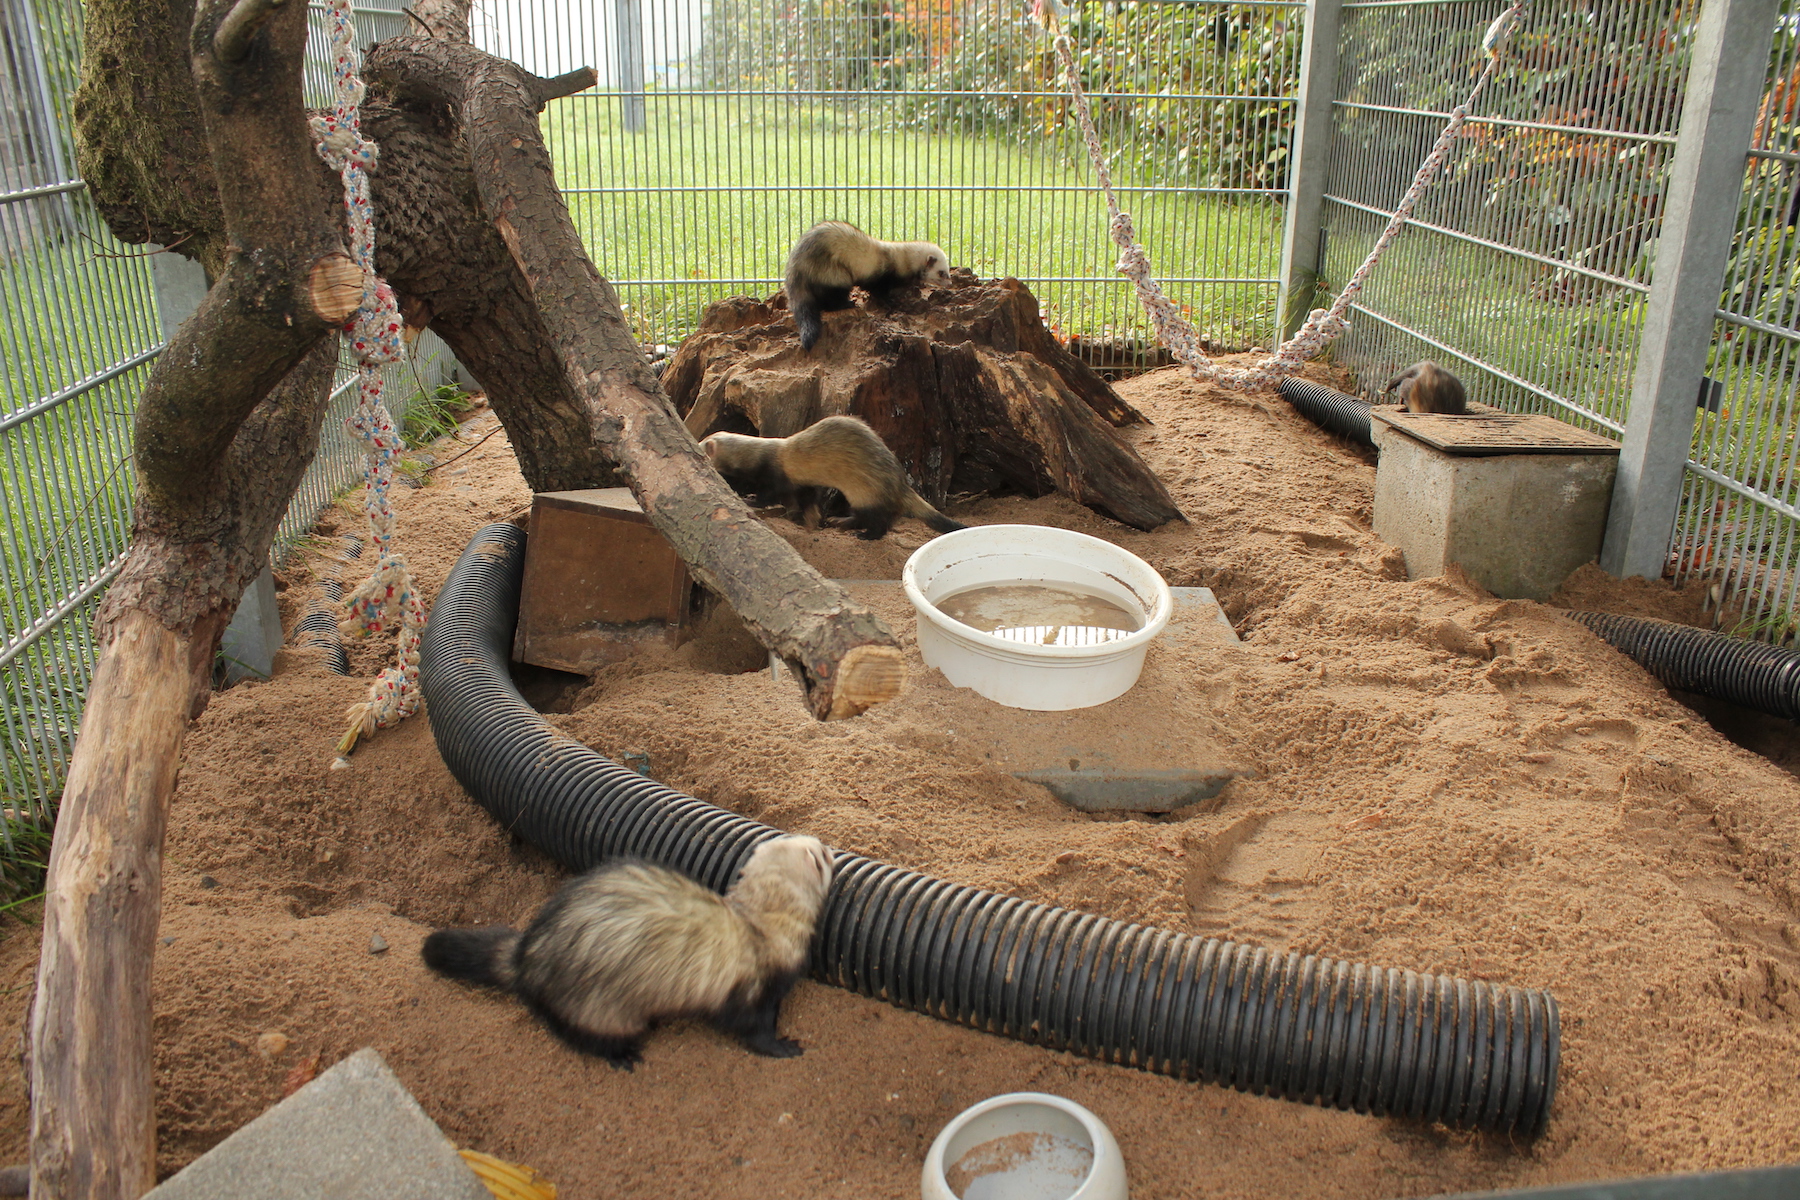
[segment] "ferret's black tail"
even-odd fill
[[[516,977],[515,957],[520,934],[504,925],[475,929],[452,929],[435,932],[426,938],[422,950],[423,961],[432,970],[450,978],[511,990]]]
[[[921,518],[930,528],[939,533],[950,533],[968,528],[969,527],[943,515],[935,510]]]
[[[936,532],[941,533],[953,532],[967,528],[967,526],[941,514],[925,499],[909,489],[908,494],[904,497],[902,508],[904,514],[921,520]]]
[[[803,350],[809,350],[815,345],[822,333],[822,324],[818,307],[804,298],[794,298],[791,302],[791,309],[799,334],[800,344]]]

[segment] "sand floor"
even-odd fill
[[[418,943],[434,926],[524,921],[562,878],[551,862],[498,829],[448,775],[422,717],[379,735],[336,772],[330,747],[387,648],[355,645],[356,678],[332,676],[316,650],[284,653],[274,679],[221,692],[191,732],[168,837],[155,1018],[161,1167],[176,1170],[281,1097],[289,1081],[373,1045],[456,1143],[536,1166],[572,1197],[911,1198],[928,1142],[962,1107],[1005,1090],[1053,1090],[1092,1108],[1116,1133],[1140,1200],[1367,1200],[1800,1159],[1800,780],[1732,742],[1553,605],[1496,600],[1457,577],[1407,582],[1400,556],[1369,532],[1374,462],[1269,398],[1247,400],[1162,371],[1120,386],[1155,423],[1129,434],[1191,518],[1147,534],[1122,528],[1064,499],[986,499],[951,507],[962,521],[1052,524],[1106,536],[1148,560],[1174,585],[1213,587],[1243,639],[1167,640],[1153,649],[1137,691],[1085,717],[1008,711],[953,688],[916,658],[912,615],[891,591],[867,594],[910,649],[911,690],[853,722],[818,725],[725,621],[682,651],[641,655],[586,684],[531,680],[551,719],[606,753],[646,753],[656,779],[758,819],[941,876],[1181,931],[1552,989],[1563,1009],[1562,1079],[1550,1129],[1536,1144],[1315,1108],[1152,1076],[980,1034],[808,981],[790,999],[782,1025],[807,1048],[801,1059],[765,1061],[692,1024],[659,1030],[633,1074],[575,1056],[512,1002],[431,976],[419,963]],[[1070,745],[1179,765],[1210,755],[1247,771],[1215,800],[1159,819],[1088,818],[1009,774],[1024,759]],[[530,499],[500,434],[398,497],[403,550],[432,594],[476,527],[518,512]],[[779,524],[811,562],[835,578],[892,579],[929,531],[909,521],[881,544]],[[1611,579],[1585,567],[1556,602],[1704,623],[1697,590]],[[35,966],[36,926],[11,919],[0,944],[0,1015],[19,1027]],[[26,1122],[22,1079],[0,1071],[0,1161],[23,1160]],[[325,543],[284,572],[289,625],[327,561]],[[479,413],[459,436],[469,444],[495,427]],[[324,533],[354,528],[346,511],[330,510]]]

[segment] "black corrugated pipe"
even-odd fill
[[[1325,429],[1368,446],[1374,446],[1370,425],[1370,405],[1350,395],[1290,376],[1281,380],[1277,388],[1278,393],[1302,414]]]
[[[1558,1074],[1559,1020],[1549,993],[1185,936],[962,886],[843,852],[814,945],[813,974],[821,980],[967,1026],[1142,1069],[1310,1103],[1535,1136],[1547,1123]],[[424,638],[420,673],[432,729],[443,758],[460,782],[499,822],[577,871],[622,854],[665,865],[722,891],[755,844],[778,831],[670,789],[603,757],[551,726],[522,700],[508,673],[526,535],[509,524],[479,530],[437,597]]]
[[[309,606],[304,616],[296,623],[293,638],[296,645],[321,648],[326,651],[328,665],[335,675],[350,675],[350,664],[339,627],[338,606],[341,602],[344,589],[339,577],[346,562],[360,557],[363,542],[356,535],[345,535],[342,549],[343,560],[333,565],[318,584],[328,605],[315,599]]]
[[[1571,611],[1564,614],[1586,625],[1605,641],[1629,656],[1669,688],[1693,692],[1779,717],[1800,719],[1800,654],[1788,649],[1665,621],[1602,613]]]

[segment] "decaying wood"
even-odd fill
[[[811,352],[802,350],[783,298],[732,298],[709,307],[696,334],[685,342],[665,373],[664,386],[696,438],[721,429],[785,437],[824,417],[846,413],[862,417],[882,435],[907,469],[921,495],[941,508],[948,495],[1011,490],[1037,497],[1055,490],[1128,525],[1148,530],[1181,516],[1168,490],[1113,427],[1144,420],[1095,373],[1058,343],[1042,325],[1036,300],[1019,280],[982,281],[960,268],[945,287],[900,290],[824,316],[824,335]]]
[[[535,117],[548,84],[509,62],[452,43],[408,36],[384,42],[371,53],[364,70],[390,107],[377,126],[385,133],[410,125],[416,138],[429,135],[402,114],[451,112],[458,117],[440,128],[465,139],[478,228],[459,231],[486,251],[482,266],[505,282],[475,294],[459,287],[454,304],[435,294],[432,324],[485,385],[521,456],[534,459],[526,478],[539,491],[601,486],[611,479],[580,476],[581,464],[614,463],[648,515],[703,585],[723,597],[763,644],[800,670],[811,708],[821,720],[853,714],[900,691],[904,670],[872,674],[853,696],[837,695],[853,651],[879,647],[898,657],[897,640],[878,618],[805,563],[787,542],[766,528],[716,475],[674,412],[633,337],[613,291],[581,246],[554,180]],[[420,182],[384,179],[377,198],[410,208]],[[407,293],[417,289],[404,264],[426,257],[400,244],[391,281]],[[507,323],[531,330],[529,342],[498,343],[485,333]],[[544,389],[525,397],[516,388],[516,357]]]

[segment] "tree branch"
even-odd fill
[[[598,80],[597,72],[594,68],[584,66],[553,78],[533,77],[530,86],[536,101],[536,111],[540,112],[551,100],[572,95],[593,86]]]
[[[213,40],[213,57],[222,62],[239,63],[248,55],[252,41],[285,0],[239,0],[219,22]]]
[[[37,991],[32,1018],[32,1194],[43,1200],[130,1200],[155,1185],[151,970],[159,909],[162,838],[186,728],[207,697],[216,644],[248,581],[266,561],[274,529],[315,449],[335,353],[326,336],[344,313],[342,242],[319,162],[304,124],[299,82],[306,31],[305,6],[288,2],[270,10],[260,33],[246,11],[211,1],[193,20],[193,90],[204,119],[228,237],[214,240],[217,283],[156,364],[139,406],[137,454],[139,482],[131,551],[95,622],[101,650],[61,801],[47,884]],[[220,62],[214,51],[254,41],[238,62]],[[122,89],[110,101],[129,110],[133,97]],[[237,32],[221,38],[220,25],[236,16]]]
[[[111,0],[85,6],[81,83],[74,101],[77,161],[90,193],[113,233],[126,243],[160,242],[201,263],[214,278],[224,269],[224,220],[202,125],[190,58],[193,0],[148,4]]]
[[[760,641],[800,670],[814,714],[822,719],[850,716],[899,693],[904,683],[904,664],[894,636],[877,617],[811,568],[789,544],[763,525],[713,471],[672,409],[634,339],[613,290],[584,253],[554,179],[536,120],[535,77],[516,66],[468,47],[403,36],[380,43],[364,65],[370,80],[393,89],[409,103],[446,107],[460,115],[481,210],[498,232],[561,363],[567,385],[586,410],[585,429],[607,460],[618,465],[654,526],[667,538],[701,583],[725,598]]]
[[[430,36],[444,41],[467,45],[471,40],[469,14],[472,6],[471,0],[417,0],[408,11]]]
[[[214,463],[234,439],[243,420],[299,360],[339,325],[360,299],[361,274],[345,251],[327,184],[331,181],[305,123],[298,66],[307,36],[304,5],[276,0],[205,0],[195,19],[193,70],[230,240],[222,270],[193,318],[181,327],[151,373],[135,420],[141,506],[152,512],[182,513],[197,504],[211,482],[200,465]],[[222,62],[213,52],[220,47],[239,49],[266,27],[268,51]]]

